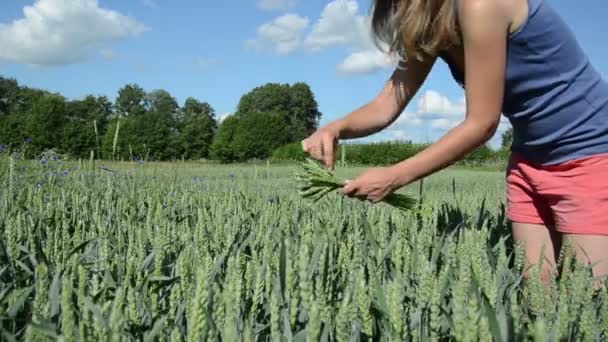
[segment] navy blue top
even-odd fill
[[[572,31],[553,8],[544,0],[528,0],[529,10],[529,17],[516,32],[511,33],[508,39],[508,55],[503,106],[501,111],[509,120],[513,127],[513,138],[512,151],[519,153],[526,159],[534,163],[545,165],[557,164],[570,160],[602,153],[608,153],[608,84],[594,68],[580,46]],[[439,56],[447,63],[455,80],[461,85],[465,84],[463,73],[444,55]]]

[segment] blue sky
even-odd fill
[[[255,87],[268,82],[290,83],[305,82],[311,86],[323,115],[322,124],[342,116],[364,104],[375,96],[391,72],[392,64],[376,52],[369,39],[367,22],[369,0],[239,0],[235,1],[153,0],[46,0],[28,1],[6,0],[0,3],[0,75],[17,79],[20,83],[62,93],[70,98],[79,98],[89,94],[106,95],[113,99],[118,89],[128,83],[137,83],[147,90],[166,89],[182,104],[189,95],[209,103],[220,117],[233,112],[241,96]],[[438,63],[426,83],[398,122],[370,140],[403,138],[418,141],[434,140],[460,120],[464,114],[463,92],[452,80],[445,65]],[[554,6],[572,28],[597,69],[607,78],[608,74],[608,48],[606,42],[608,3],[604,0],[587,0],[583,3],[570,0],[545,0]]]

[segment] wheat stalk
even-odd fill
[[[302,164],[304,171],[303,173],[296,173],[296,179],[302,183],[299,189],[300,196],[308,199],[315,203],[329,193],[345,186],[345,181],[338,178],[330,171],[324,168],[318,163],[309,158]],[[392,193],[385,197],[382,201],[396,208],[403,210],[412,210],[418,203],[417,199],[411,196],[402,194]]]

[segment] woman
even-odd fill
[[[579,260],[593,264],[594,276],[604,276],[608,271],[608,180],[605,176],[608,166],[608,84],[590,64],[571,31],[546,0],[375,0],[372,25],[376,37],[390,48],[389,52],[401,56],[401,62],[379,95],[372,101],[346,116],[323,127],[303,141],[303,147],[313,158],[324,161],[327,167],[333,167],[334,150],[338,140],[362,137],[378,132],[392,123],[408,104],[426,78],[434,63],[440,59],[448,64],[455,80],[465,88],[467,111],[465,120],[429,147],[415,156],[390,167],[371,168],[344,186],[343,191],[346,195],[377,202],[397,189],[435,172],[460,159],[494,136],[502,112],[510,121],[515,131],[511,158],[507,172],[507,191],[508,217],[512,223],[514,239],[524,242],[528,265],[535,264],[542,255],[545,259],[542,276],[548,282],[564,239],[571,238],[575,244]]]

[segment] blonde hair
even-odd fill
[[[455,0],[375,0],[373,8],[372,29],[377,43],[383,43],[387,45],[389,54],[397,55],[401,58],[413,57],[419,60],[424,60],[429,57],[438,55],[439,51],[462,43],[459,31]],[[377,45],[382,48],[381,44]]]

